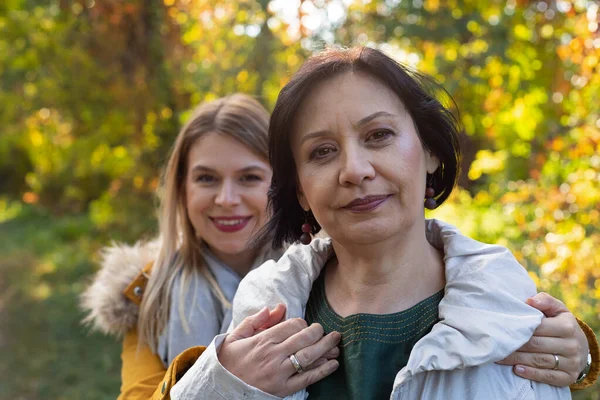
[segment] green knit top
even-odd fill
[[[325,294],[324,269],[313,285],[307,305],[305,318],[308,324],[317,322],[322,325],[326,334],[337,330],[342,336],[339,346],[341,352],[337,359],[341,365],[334,373],[322,380],[308,387],[309,399],[342,399],[371,400],[389,398],[396,374],[406,365],[413,346],[432,329],[433,325],[438,321],[438,306],[444,295],[444,289],[438,292],[406,310],[397,313],[380,315],[374,314],[357,314],[346,317],[342,317],[335,313],[329,304]]]

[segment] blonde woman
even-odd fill
[[[266,194],[272,176],[267,157],[267,131],[269,114],[256,100],[244,94],[235,94],[199,106],[178,135],[164,173],[160,210],[160,228],[161,240],[132,247],[117,246],[104,251],[104,266],[91,286],[83,295],[83,307],[91,312],[87,319],[105,332],[124,335],[121,398],[148,398],[155,390],[175,356],[190,348],[190,354],[197,355],[193,347],[210,343],[214,336],[226,330],[231,318],[230,304],[241,279],[249,270],[269,259],[277,259],[281,253],[268,248],[253,250],[246,244],[253,233],[266,223]]]
[[[104,332],[123,336],[121,399],[168,398],[171,387],[182,377],[216,335],[225,332],[231,320],[231,302],[241,280],[250,270],[267,260],[279,258],[283,251],[269,250],[269,246],[251,249],[247,242],[267,221],[266,204],[271,175],[267,153],[268,113],[258,102],[246,95],[235,94],[198,107],[177,138],[164,173],[160,212],[161,240],[132,246],[115,246],[105,250],[103,265],[93,283],[83,296],[83,307],[90,312],[86,320]],[[542,324],[544,338],[536,337],[546,355],[580,342],[583,335],[580,330],[564,334],[569,321],[563,314]],[[321,346],[321,362],[314,365],[313,376],[322,377],[326,360],[334,358],[338,352],[327,338],[313,337],[315,327],[298,326],[297,319],[277,324],[269,333],[290,331],[305,339],[303,346]],[[284,310],[278,307],[271,314],[263,310],[259,322],[244,334],[251,336],[270,327],[282,319]],[[574,350],[560,369],[570,372],[580,369],[577,360],[586,349]],[[514,361],[533,367],[538,354],[525,350],[513,354]],[[557,306],[557,300],[542,297],[538,308]],[[315,379],[302,382],[304,386],[314,383]],[[544,367],[528,371],[545,371]]]

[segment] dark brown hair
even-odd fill
[[[309,91],[323,81],[349,71],[362,73],[377,80],[395,93],[402,102],[415,124],[423,146],[439,159],[440,167],[429,177],[435,190],[437,205],[441,204],[449,195],[455,186],[458,174],[460,158],[460,151],[458,139],[458,120],[452,113],[439,99],[439,93],[448,94],[435,80],[393,60],[379,50],[365,47],[345,49],[337,48],[327,50],[309,58],[280,92],[274,109],[271,115],[269,130],[269,159],[274,174],[269,192],[269,205],[271,213],[271,220],[265,228],[265,234],[272,235],[274,247],[279,247],[285,243],[297,241],[301,234],[301,226],[306,220],[314,226],[314,234],[321,229],[311,212],[306,214],[298,202],[297,193],[297,173],[291,147],[291,134],[297,111]]]

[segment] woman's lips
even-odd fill
[[[385,202],[391,195],[376,195],[372,196],[368,196],[361,198],[356,199],[341,208],[354,212],[361,212],[370,211],[375,209]]]
[[[217,229],[223,232],[230,233],[239,231],[243,229],[248,223],[252,217],[235,216],[231,217],[209,217]]]

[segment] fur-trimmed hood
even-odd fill
[[[138,242],[132,246],[116,243],[101,250],[101,267],[94,277],[91,283],[81,295],[80,304],[81,309],[87,314],[83,321],[87,325],[106,334],[121,336],[136,326],[139,306],[125,296],[124,291],[127,287],[147,264],[156,260],[160,247],[160,238],[147,242]]]

